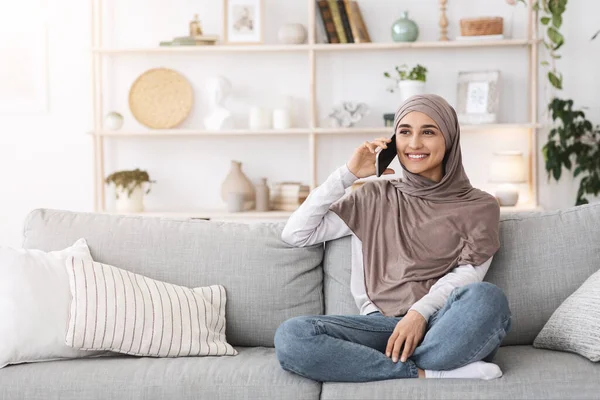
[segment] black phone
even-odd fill
[[[377,154],[376,159],[376,165],[377,177],[380,177],[397,155],[396,142],[396,134],[392,135],[391,140],[388,144],[386,148],[381,149]]]

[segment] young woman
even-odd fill
[[[316,188],[289,219],[282,233],[282,240],[292,246],[303,247],[351,235],[352,251],[351,291],[360,315],[319,315],[294,317],[282,323],[275,335],[276,354],[283,369],[317,381],[361,382],[399,378],[464,378],[493,379],[502,376],[500,368],[492,362],[501,343],[511,326],[511,314],[505,294],[497,286],[483,281],[494,255],[499,248],[499,205],[493,196],[472,186],[463,168],[460,143],[460,129],[455,110],[441,97],[429,94],[411,97],[396,111],[394,127],[397,155],[404,171],[402,179],[370,180],[346,196],[346,190],[355,180],[375,175],[376,148],[386,149],[390,138],[379,138],[358,147],[348,162],[333,172],[323,184]],[[387,169],[384,174],[394,174],[393,170]]]

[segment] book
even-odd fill
[[[319,43],[329,43],[327,32],[325,28],[325,23],[324,23],[322,15],[318,7],[316,9],[316,14],[315,18],[316,22],[316,42]]]
[[[347,37],[346,37],[341,17],[340,11],[338,7],[337,0],[327,0],[331,11],[331,13],[337,34],[340,39],[340,43],[348,43]]]
[[[355,43],[365,43],[372,42],[367,28],[365,24],[358,4],[356,1],[352,0],[353,1],[349,1],[350,5],[351,13],[350,11],[351,19],[351,25],[356,31],[356,33],[353,33]]]
[[[327,36],[328,43],[340,43],[340,39],[337,34],[337,33],[329,5],[327,0],[318,0],[317,3],[321,16],[323,20]]]
[[[346,9],[344,2],[344,0],[337,0],[338,9],[340,13],[343,27],[348,43],[354,43],[353,37],[352,33],[349,19],[347,14]]]

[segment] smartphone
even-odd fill
[[[396,142],[396,134],[394,133],[391,138],[390,144],[388,142],[387,148],[383,148],[377,153],[376,160],[376,165],[377,177],[380,177],[397,155]]]

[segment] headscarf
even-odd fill
[[[338,215],[361,241],[362,245],[366,292],[370,300],[386,316],[403,316],[413,304],[422,298],[439,279],[459,265],[481,265],[496,253],[499,248],[499,227],[500,207],[494,196],[472,186],[463,168],[460,141],[460,128],[455,110],[441,97],[432,93],[410,97],[396,111],[394,125],[394,135],[402,118],[412,111],[424,113],[434,120],[444,136],[446,151],[443,162],[444,175],[439,183],[411,172],[402,164],[404,179],[370,180],[331,205],[330,209]]]

